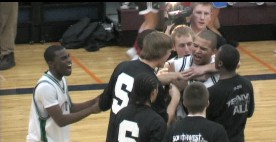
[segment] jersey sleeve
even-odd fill
[[[250,81],[249,82],[249,86],[248,84],[249,88],[249,92],[250,94],[249,93],[250,97],[249,104],[248,113],[247,117],[251,117],[253,115],[255,108],[255,103],[254,94],[254,90],[252,85]]]
[[[108,84],[101,95],[100,96],[99,102],[99,106],[102,111],[105,111],[111,108],[113,96],[113,91],[115,90],[115,86],[117,78],[118,71],[120,68],[121,64],[119,64],[114,70],[112,74]]]
[[[215,134],[216,134],[215,138],[214,136],[215,140],[214,142],[229,142],[228,136],[226,131],[222,125],[217,125],[217,130]]]

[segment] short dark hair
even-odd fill
[[[45,51],[44,54],[44,58],[47,63],[50,61],[54,61],[54,60],[56,56],[55,52],[60,50],[65,49],[65,47],[60,45],[53,45],[49,46]]]
[[[208,90],[207,89],[203,83],[199,82],[193,82],[187,86],[184,91],[183,96],[183,102],[184,104],[187,108],[189,113],[194,113],[203,112],[205,108],[206,107],[208,106],[209,94]]]
[[[150,100],[151,94],[154,89],[158,89],[158,81],[157,77],[152,74],[147,73],[144,73],[137,75],[134,80],[134,84],[132,92],[133,96],[131,102],[134,103],[139,104],[143,104],[148,101],[150,102]]]
[[[203,39],[207,40],[211,42],[211,47],[212,49],[216,49],[217,43],[217,35],[213,32],[210,30],[206,30],[208,29],[204,30],[198,34],[198,38],[199,37]]]
[[[240,60],[240,55],[238,50],[233,46],[229,44],[225,44],[220,47],[218,51],[219,53],[217,58],[221,61],[222,61],[224,68],[229,71],[233,71],[236,70],[238,64]]]

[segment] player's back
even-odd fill
[[[143,73],[147,73],[151,74],[157,78],[152,67],[144,63],[138,59],[139,60],[127,61],[123,62],[118,65],[115,69],[112,75],[109,83],[107,87],[104,91],[100,99],[100,107],[102,110],[106,110],[110,108],[111,107],[107,137],[107,141],[111,141],[108,139],[113,137],[113,135],[110,131],[110,127],[114,122],[114,118],[119,111],[128,105],[129,101],[131,97],[131,93],[133,86],[134,82],[134,78],[138,75]],[[166,111],[165,96],[165,92],[161,84],[162,83],[159,83],[157,99],[156,100],[152,105],[153,110],[159,114],[166,122],[168,118],[168,116]]]
[[[128,140],[132,139],[139,142],[144,142],[148,141],[155,142],[160,142],[162,139],[166,131],[166,123],[163,118],[154,111],[152,109],[150,106],[134,104],[129,104],[129,106],[128,106],[123,109],[116,115],[114,123],[114,132],[114,137],[113,142],[118,141],[123,141],[128,139]]]

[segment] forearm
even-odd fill
[[[97,97],[85,102],[81,103],[76,103],[72,104],[71,109],[71,111],[72,113],[77,112],[90,107],[94,105],[94,104],[98,104],[99,98],[99,96],[97,96]]]
[[[77,122],[83,119],[93,113],[94,113],[94,110],[92,106],[88,107],[87,108],[82,110],[75,113],[71,113],[63,116],[61,120],[60,120],[58,125],[61,127]]]
[[[169,72],[165,74],[161,74],[157,76],[159,80],[163,85],[167,85],[173,82],[174,81],[179,80],[184,78],[182,77],[181,73],[177,72]]]
[[[205,73],[211,73],[218,72],[218,71],[215,66],[215,63],[212,63],[205,65]]]
[[[47,108],[46,109],[50,117],[56,122],[58,126],[62,127],[76,122],[84,118],[93,113],[94,113],[94,109],[93,106],[91,106],[87,108],[82,110],[75,113],[69,112],[71,113],[65,114],[64,113],[59,105],[57,103],[57,105]]]
[[[167,110],[168,115],[168,119],[167,126],[169,127],[174,121],[176,117],[176,113],[177,105],[179,101],[180,100],[176,101],[178,100],[172,100],[169,104]]]
[[[167,125],[170,126],[175,119],[175,115],[177,107],[178,103],[179,105],[180,97],[180,93],[178,89],[176,88],[177,87],[171,84],[172,89],[171,87],[169,94],[170,92],[171,100],[167,108],[168,118],[168,120]]]
[[[183,73],[186,79],[194,79],[198,77],[203,76],[209,73],[211,73],[218,72],[216,68],[215,69],[215,64],[213,63],[209,64],[200,66],[193,66],[187,70],[186,69]]]

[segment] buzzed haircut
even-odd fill
[[[224,68],[229,71],[233,71],[236,70],[238,64],[240,60],[240,55],[238,50],[233,46],[229,44],[224,44],[226,45],[222,45],[219,50],[218,59],[222,61],[223,63]]]
[[[44,58],[46,62],[53,61],[54,61],[54,60],[56,56],[55,52],[60,50],[65,49],[65,47],[60,45],[53,45],[49,46],[45,51],[44,54]]]
[[[174,43],[175,43],[176,36],[177,37],[185,36],[187,37],[191,36],[194,41],[195,36],[194,32],[192,30],[189,26],[185,25],[179,25],[175,27],[172,32],[171,36]]]
[[[154,91],[154,89],[158,89],[158,81],[156,77],[156,76],[153,75],[148,73],[143,73],[138,75],[137,75],[134,80],[134,84],[132,92],[133,94],[133,98],[131,100],[132,103],[141,104],[143,104],[148,101],[149,103],[152,91]]]
[[[198,34],[198,38],[199,37],[203,39],[207,40],[211,42],[211,47],[212,49],[216,49],[217,43],[217,37],[215,33],[211,31],[206,29],[207,30],[204,30]]]
[[[205,107],[207,107],[208,106],[209,94],[208,90],[203,83],[199,82],[191,82],[185,89],[183,95],[183,102],[186,107],[187,107],[189,113],[200,113],[204,111]]]
[[[149,61],[151,61],[158,60],[162,58],[167,54],[168,50],[171,50],[173,45],[173,43],[171,37],[166,34],[162,32],[156,31],[154,31],[145,36],[145,37],[143,41],[143,49],[142,49],[140,54],[140,58],[145,59]]]

